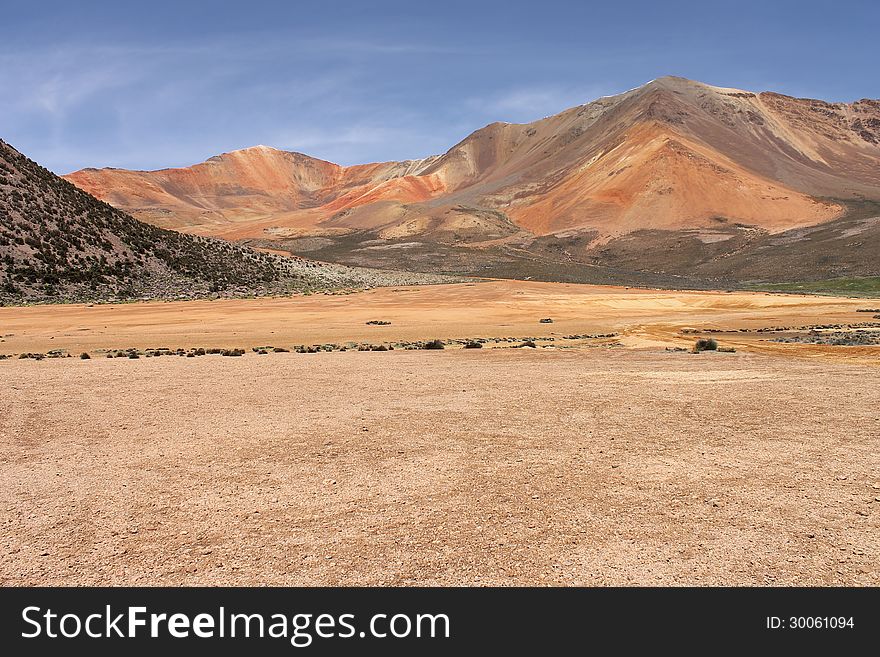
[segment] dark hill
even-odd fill
[[[170,298],[263,293],[401,283],[395,275],[272,255],[217,239],[186,235],[144,223],[94,197],[42,167],[0,139],[0,300],[15,302],[32,301]]]

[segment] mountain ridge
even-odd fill
[[[529,253],[546,242],[576,240],[572,248],[556,245],[579,262],[596,259],[608,243],[652,231],[667,233],[693,232],[703,242],[727,240],[739,229],[775,236],[844,219],[856,203],[880,201],[880,101],[865,99],[846,104],[703,84],[677,77],[663,77],[618,95],[604,97],[525,124],[493,122],[464,137],[442,154],[419,159],[342,166],[299,153],[260,146],[225,153],[189,167],[146,172],[100,169],[80,170],[66,178],[96,196],[150,223],[186,232],[263,245],[303,255],[318,247],[320,255],[365,265],[388,264],[384,257],[393,249],[405,267],[421,266],[409,256],[416,247],[432,260],[432,269],[458,270],[442,261],[451,251],[471,250],[463,256],[475,262],[492,249]]]
[[[341,226],[353,230],[400,223],[401,205],[427,204],[418,215],[462,203],[506,212],[517,225],[536,236],[583,226],[610,237],[640,228],[700,226],[716,214],[773,231],[818,223],[840,216],[843,208],[814,198],[880,198],[880,179],[872,165],[880,159],[880,101],[832,103],[709,85],[666,76],[619,95],[605,97],[526,124],[494,122],[470,134],[442,154],[419,159],[342,166],[301,153],[260,145],[224,153],[192,166],[146,171],[88,168],[65,176],[87,191],[158,225],[231,238],[258,237],[269,228],[297,228],[320,235],[322,224],[341,211],[366,212],[358,209],[377,203],[360,222]],[[676,184],[707,189],[716,200],[681,196]],[[654,181],[667,177],[671,184],[650,186],[645,175],[634,175],[633,168],[651,169]],[[842,161],[851,165],[847,178],[833,173]],[[806,124],[812,114],[825,119],[819,130]],[[742,194],[729,193],[727,176],[742,190]],[[638,153],[651,156],[632,164]],[[254,231],[241,226],[253,219]],[[325,213],[308,213],[325,205]]]

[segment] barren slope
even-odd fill
[[[843,207],[819,198],[880,200],[880,101],[863,100],[849,105],[715,87],[678,78],[662,78],[620,95],[599,100],[526,125],[494,123],[470,135],[441,156],[421,160],[342,167],[302,155],[261,146],[225,154],[189,168],[139,172],[110,169],[85,169],[67,177],[87,191],[159,225],[230,238],[277,238],[373,231],[384,239],[419,236],[441,243],[486,241],[575,230],[611,237],[643,229],[676,230],[712,226],[718,217],[774,232],[814,224],[840,216]],[[487,211],[498,216],[486,223]],[[462,232],[462,219],[471,230]]]
[[[9,393],[0,397],[0,519],[5,529],[0,574],[1,585],[879,585],[880,488],[877,451],[880,369],[746,354],[689,354],[602,349],[570,350],[478,350],[187,358],[111,359],[0,362]]]
[[[424,189],[436,184],[432,177],[414,178],[409,174],[420,167],[421,162],[383,163],[344,167],[298,153],[282,151],[264,146],[258,146],[216,156],[192,167],[146,171],[132,171],[120,169],[84,169],[65,177],[93,195],[131,212],[140,218],[169,228],[202,227],[202,232],[211,232],[214,228],[314,208],[322,208],[315,220],[342,209],[383,199],[420,200],[431,194]]]

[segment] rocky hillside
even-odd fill
[[[0,140],[0,298],[3,302],[195,297],[213,295],[255,294],[392,284],[418,278],[389,272],[376,272],[268,254],[212,238],[192,236],[146,224],[88,194],[29,159]]]

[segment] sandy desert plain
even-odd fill
[[[353,294],[187,302],[0,307],[0,372],[0,584],[281,585],[808,585],[879,585],[880,577],[880,345],[844,346],[775,341],[810,333],[880,329],[875,300],[740,292],[683,292],[514,281],[483,281],[450,285],[380,288]],[[147,349],[243,348],[245,356],[144,357]],[[714,338],[736,353],[688,352],[700,336]],[[438,338],[448,343],[443,351],[404,349],[405,343]],[[68,351],[73,358],[19,359],[18,353]],[[294,347],[332,343],[348,349],[302,354]],[[140,349],[141,358],[106,358],[106,350]],[[358,351],[357,344],[398,345],[393,351]],[[482,349],[461,349],[464,340],[485,339]],[[256,354],[259,345],[292,351]],[[528,337],[537,346],[517,348]]]

